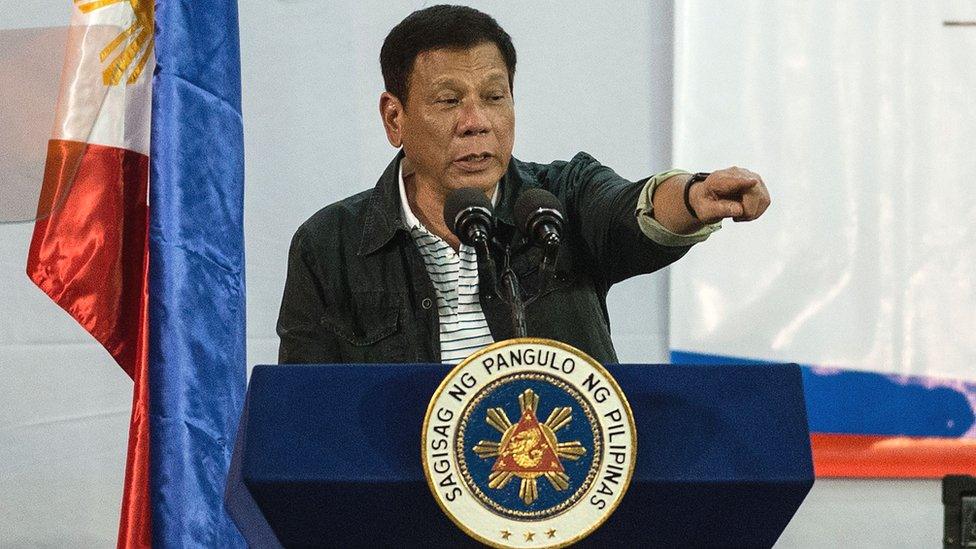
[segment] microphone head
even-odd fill
[[[483,225],[490,230],[493,217],[493,209],[490,201],[481,189],[469,187],[454,190],[449,193],[445,201],[443,213],[446,225],[463,243],[471,245],[470,229]]]
[[[547,190],[539,188],[531,188],[521,193],[514,206],[514,216],[516,224],[523,234],[530,235],[534,232],[534,226],[540,213],[545,215],[549,221],[561,224],[565,217],[562,211],[562,204],[556,196]]]

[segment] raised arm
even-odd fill
[[[668,230],[677,234],[691,234],[710,224],[729,218],[735,221],[750,221],[760,217],[770,204],[770,197],[767,188],[758,174],[742,168],[733,167],[712,172],[703,180],[694,182],[687,191],[687,205],[685,199],[686,187],[692,176],[688,174],[680,174],[672,176],[658,186],[653,197],[654,212],[653,217]]]

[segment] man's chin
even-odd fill
[[[475,187],[487,190],[492,189],[505,173],[496,166],[489,169],[474,172],[470,171],[457,171],[450,175],[450,179],[447,186],[452,189],[459,188]]]

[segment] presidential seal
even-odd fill
[[[494,547],[560,547],[579,541],[603,523],[618,505],[631,480],[636,456],[636,433],[630,407],[616,382],[600,364],[576,348],[552,340],[525,338],[496,343],[476,353],[457,365],[439,386],[428,406],[422,434],[422,460],[427,481],[438,504],[453,522],[474,539]]]

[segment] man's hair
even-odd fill
[[[424,52],[442,48],[465,49],[489,42],[497,46],[506,64],[510,86],[513,90],[516,59],[516,53],[510,37],[491,16],[467,6],[436,5],[412,13],[391,30],[387,36],[381,49],[380,62],[386,90],[406,104],[409,81],[417,56]]]

